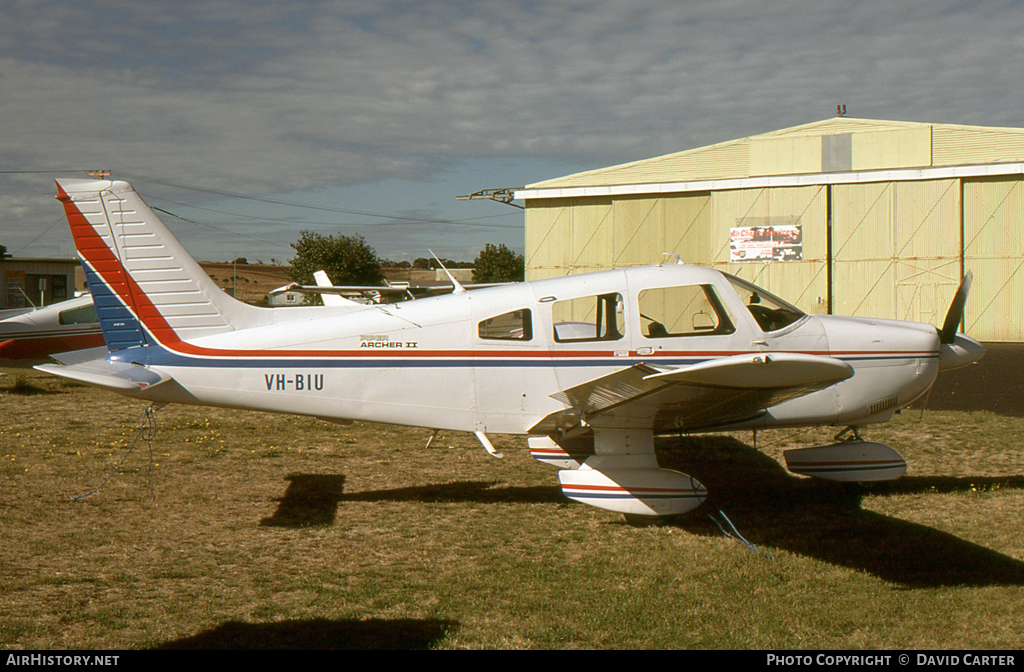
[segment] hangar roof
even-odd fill
[[[987,174],[1021,171],[1016,167],[1024,163],[1024,129],[876,120],[837,117],[826,120],[639,161],[593,170],[528,185],[521,196],[553,196],[557,190],[585,187],[621,187],[627,185],[660,185],[741,180],[772,176],[839,174],[916,170],[922,180],[921,169],[929,169],[1006,164],[1005,170],[983,171]]]

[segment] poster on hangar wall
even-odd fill
[[[798,261],[802,261],[802,227],[798,224],[750,226],[734,227],[730,229],[730,262]]]

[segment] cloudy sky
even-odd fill
[[[523,249],[523,211],[492,202],[456,202],[456,196],[491,187],[515,187],[584,170],[640,159],[828,118],[842,102],[853,117],[1024,127],[1024,3],[1019,0],[784,1],[574,0],[433,1],[336,0],[3,0],[0,9],[0,243],[19,256],[70,256],[74,250],[53,189],[53,178],[101,168],[131,182],[150,204],[177,216],[164,219],[199,259],[288,260],[301,230],[363,235],[385,259],[415,259],[431,248],[443,257],[471,260],[487,241]]]

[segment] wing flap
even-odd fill
[[[666,382],[651,378],[659,372],[648,365],[642,363],[550,395],[551,397],[589,415],[606,409],[662,388]]]
[[[103,358],[64,366],[50,364],[36,365],[35,369],[92,386],[122,392],[138,392],[172,380],[171,376],[146,366],[120,362],[110,362]]]

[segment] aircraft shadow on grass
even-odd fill
[[[12,380],[0,379],[0,395],[4,394],[8,394],[20,396],[51,396],[55,395],[66,394],[68,390],[60,388],[53,389],[38,386],[30,379],[20,376],[14,376]],[[0,358],[0,366],[4,360]]]
[[[418,650],[432,648],[459,625],[454,621],[426,619],[396,619],[342,620],[310,619],[257,624],[231,621],[195,635],[167,642],[155,648],[159,650]]]
[[[973,488],[989,486],[1024,488],[1024,477],[979,478],[975,477],[904,477],[898,480],[866,486],[834,483],[792,476],[775,460],[734,439],[720,436],[677,439],[659,449],[659,460],[664,468],[691,470],[712,493],[708,501],[692,514],[724,511],[750,542],[820,559],[830,563],[865,571],[885,580],[916,588],[959,585],[1024,585],[1024,563],[946,532],[862,509],[861,501],[863,494],[898,494],[969,491]],[[674,524],[694,534],[721,535],[720,528],[706,515],[688,515],[677,519]]]
[[[860,505],[863,494],[895,494],[964,492],[981,487],[1024,488],[1024,477],[909,477],[865,487],[854,484],[840,484],[792,476],[775,460],[728,436],[706,436],[658,441],[657,453],[662,467],[692,473],[709,489],[710,497],[699,509],[661,522],[697,535],[719,536],[723,533],[708,514],[723,510],[747,540],[760,547],[780,549],[873,574],[879,578],[913,588],[960,585],[1024,585],[1024,562],[933,528],[865,510]],[[338,508],[346,502],[418,501],[426,503],[464,502],[497,504],[506,503],[567,504],[558,486],[496,487],[497,482],[473,481],[350,493],[344,493],[344,475],[291,475],[286,478],[290,483],[273,516],[260,522],[261,527],[295,527],[333,524]]]
[[[276,499],[278,507],[272,516],[261,521],[260,527],[298,527],[331,525],[336,518],[338,507],[345,502],[412,502],[435,503],[470,502],[490,504],[505,503],[568,503],[558,487],[545,486],[501,488],[496,481],[463,481],[385,490],[344,493],[344,475],[293,474],[286,477],[289,484],[283,497]]]
[[[336,517],[339,503],[344,496],[343,492],[345,479],[344,475],[291,474],[284,479],[290,483],[283,496],[275,501],[279,503],[273,515],[260,521],[260,527],[281,527],[292,528],[312,526],[324,526],[332,524]]]

